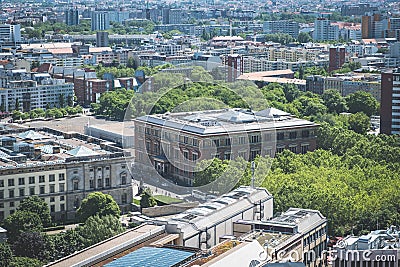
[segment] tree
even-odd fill
[[[47,260],[48,252],[46,244],[47,242],[46,235],[38,232],[22,232],[18,237],[13,244],[14,251],[16,256],[34,258],[43,261]]]
[[[40,261],[36,259],[25,257],[14,257],[12,260],[12,261],[9,266],[10,267],[24,267],[28,266],[31,267],[39,267],[43,266],[43,263]]]
[[[203,160],[198,163],[195,168],[195,177],[193,182],[193,186],[200,186],[209,184],[217,179],[225,171],[228,166],[228,161],[224,161],[218,158],[214,158],[214,159],[207,160]]]
[[[78,228],[78,232],[82,237],[85,242],[85,246],[90,246],[97,243],[116,235],[122,233],[124,230],[121,223],[117,217],[113,215],[106,215],[102,217],[98,216],[99,215],[95,215],[88,218],[85,222],[84,226]]]
[[[20,105],[19,100],[20,99],[16,98],[15,103],[15,110],[19,111],[20,109]]]
[[[10,266],[11,260],[12,262],[13,254],[13,253],[10,246],[6,243],[0,243],[0,267],[6,267]]]
[[[74,103],[73,99],[73,95],[68,95],[67,98],[67,106],[72,107],[73,107]]]
[[[347,110],[346,102],[344,98],[342,97],[338,91],[331,89],[330,90],[326,90],[322,95],[322,100],[323,98],[324,102],[330,113],[334,113],[338,114]]]
[[[41,220],[43,226],[45,227],[50,225],[51,223],[51,217],[48,204],[42,199],[37,196],[30,196],[22,200],[17,209],[17,210],[22,211],[31,212],[37,214]]]
[[[370,94],[366,92],[362,91],[358,91],[352,94],[351,94],[346,98],[347,104],[349,108],[349,112],[353,113],[362,112],[368,116],[369,117],[370,117],[375,114],[377,114],[379,107],[379,102]]]
[[[312,42],[313,39],[311,38],[313,37],[309,36],[311,35],[305,32],[300,32],[297,38],[298,42],[301,43],[305,43]]]
[[[44,229],[40,218],[38,214],[32,212],[24,211],[17,210],[16,212],[9,216],[4,220],[4,226],[7,231],[7,235],[8,239],[11,243],[15,242],[22,233],[27,232],[40,232]]]
[[[82,222],[86,221],[90,217],[96,215],[100,216],[112,215],[118,217],[120,216],[120,210],[118,205],[112,197],[111,195],[105,194],[101,192],[93,192],[88,195],[82,202],[80,206],[77,211],[78,216]]]
[[[143,208],[147,208],[152,207],[157,205],[157,203],[152,194],[150,190],[151,189],[146,188],[141,195],[140,203],[140,207]]]
[[[357,133],[364,134],[370,129],[370,119],[368,116],[361,112],[357,112],[359,113],[349,115],[348,118],[349,128]]]
[[[65,102],[64,94],[60,94],[59,97],[59,106],[60,108],[64,108]]]

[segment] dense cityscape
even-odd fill
[[[396,0],[351,1],[267,0],[236,1],[222,0],[163,1],[137,0],[98,1],[88,0],[49,1],[45,0],[1,0],[0,8],[0,267],[50,266],[215,267],[235,266],[270,267],[400,267],[400,2]]]

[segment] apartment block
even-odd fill
[[[284,20],[281,20],[277,21],[265,21],[263,24],[263,31],[265,34],[269,34],[282,33],[291,35],[293,38],[297,38],[299,33],[299,23],[292,21]]]
[[[380,120],[380,129],[381,133],[388,134],[400,134],[400,69],[395,69],[393,70],[382,73],[381,93]]]

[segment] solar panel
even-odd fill
[[[105,265],[107,267],[151,267],[155,266],[160,267],[170,267],[183,261],[194,255],[194,253],[190,252],[167,248],[163,248],[143,247],[131,253],[112,262]]]

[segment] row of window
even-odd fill
[[[8,192],[8,198],[23,197],[28,195],[30,196],[35,195],[37,194],[36,189],[35,187],[30,187],[27,193],[24,187],[17,190],[18,194],[18,197],[15,193],[15,189],[9,189]],[[50,184],[49,187],[49,191],[46,191],[46,186],[43,185],[39,187],[39,194],[54,193],[56,193],[55,186],[55,184]],[[59,187],[57,192],[64,192],[65,190],[65,184],[60,182]],[[4,194],[4,190],[0,190],[0,199],[4,199],[5,198]]]
[[[5,203],[6,204],[8,205],[8,207],[12,208],[17,206],[15,202],[13,201],[9,201],[11,202],[7,202],[3,203],[5,202],[0,203],[0,209],[2,209],[6,207]],[[55,197],[50,197],[50,203],[52,203],[56,202]],[[65,196],[60,196],[60,202],[66,201],[65,200]]]
[[[28,184],[35,184],[36,182],[36,177],[32,176],[27,178],[27,180],[23,177],[17,179],[18,183],[18,185],[25,185],[27,181]],[[9,178],[7,181],[7,185],[10,187],[15,186],[15,179],[13,178]],[[41,183],[45,183],[46,181],[46,176],[44,175],[39,175],[38,178],[38,182]],[[48,181],[51,182],[55,182],[56,178],[56,175],[54,174],[49,174],[48,177]],[[58,180],[60,181],[64,181],[65,179],[65,175],[64,173],[60,173],[59,175],[58,173]],[[5,182],[4,180],[0,180],[0,187],[4,187],[5,186]]]

